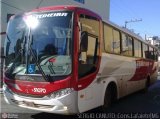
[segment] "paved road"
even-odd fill
[[[130,112],[138,113],[136,112],[143,113],[149,112],[156,113],[160,113],[160,80],[157,80],[157,82],[149,88],[149,89],[148,93],[142,93],[140,92],[133,94],[121,99],[114,104],[108,109],[107,114],[118,113],[132,113]],[[1,93],[1,110],[2,114],[6,113],[10,115],[11,116],[16,116],[13,118],[24,119],[54,119],[72,118],[77,118],[81,117],[82,118],[88,118],[88,115],[81,115],[65,116],[53,114],[36,111],[21,108],[6,104],[3,98],[3,96]],[[87,114],[103,113],[98,108],[87,112]],[[94,115],[90,115],[91,117]]]

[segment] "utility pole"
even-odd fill
[[[147,35],[145,33],[145,40],[147,40]]]
[[[127,24],[133,22],[139,22],[143,20],[141,19],[134,19],[136,20],[125,21],[125,28],[127,28]]]

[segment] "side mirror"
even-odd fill
[[[87,52],[88,48],[88,32],[87,31],[83,31],[81,34],[81,38],[80,49],[81,52]]]

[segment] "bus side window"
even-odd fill
[[[110,53],[119,54],[120,54],[120,32],[117,30],[106,24],[104,24],[104,37],[105,51]]]
[[[127,34],[126,36],[123,32],[122,34],[122,52],[120,52],[124,55],[128,55],[128,51],[127,53],[128,50],[127,39]]]
[[[80,32],[82,33],[78,33],[81,35],[79,41],[80,39],[79,46],[79,58],[78,73],[78,77],[81,78],[95,72],[97,69],[99,54],[99,42],[98,38],[99,36],[99,21],[94,18],[91,17],[86,15],[81,15],[80,18],[80,23],[82,27]]]
[[[149,46],[149,59],[154,60],[154,52],[153,48]]]
[[[158,52],[155,48],[154,50],[155,57],[155,61],[158,61]]]
[[[127,56],[133,56],[133,50],[132,37],[130,37],[127,35],[123,33],[122,34],[122,50],[121,54]]]
[[[148,58],[148,46],[147,45],[143,43],[142,45],[143,49],[143,58]]]
[[[141,42],[139,40],[135,39],[134,40],[134,56],[137,57],[142,57],[142,53]]]

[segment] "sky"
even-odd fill
[[[145,38],[145,34],[148,37],[159,36],[160,38],[160,0],[110,0],[110,21],[111,21],[117,24],[122,27],[123,26],[124,28],[125,24],[125,21],[137,20],[142,19],[142,21],[136,22],[131,22],[127,24],[127,28],[133,30],[134,30],[134,32],[138,34],[142,37]]]

